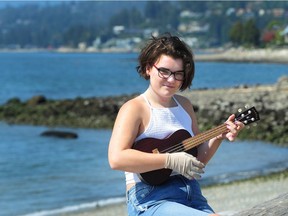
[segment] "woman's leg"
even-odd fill
[[[190,203],[186,205],[192,206],[190,207],[212,214],[215,212],[213,210],[208,203],[206,198],[203,195],[198,181],[196,180],[191,180],[188,185],[189,185],[189,188],[188,193],[189,195],[188,199]]]
[[[140,214],[142,216],[186,216],[209,216],[210,214],[206,212],[201,211],[187,206],[179,203],[168,201],[163,201],[161,204],[155,205]]]
[[[127,207],[129,216],[140,216],[138,215],[146,216],[155,215],[164,216],[174,215],[178,216],[178,214],[182,216],[189,215],[202,216],[206,216],[210,214],[214,214],[212,208],[208,205],[207,201],[201,192],[199,184],[195,179],[191,181],[181,176],[173,176],[168,182],[160,186],[153,186],[147,185],[141,182],[132,187],[127,194]]]

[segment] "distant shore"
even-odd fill
[[[207,199],[209,203],[216,212],[222,216],[231,216],[243,210],[248,209],[256,205],[261,203],[272,199],[288,191],[288,171],[278,173],[269,175],[230,183],[211,186],[202,188],[202,192]],[[72,212],[63,214],[60,216],[95,216],[93,215],[102,216],[127,216],[126,203],[121,203],[102,207],[98,207],[84,211],[76,212]]]
[[[279,63],[288,64],[288,47],[286,48],[266,48],[258,49],[232,48],[226,49],[222,48],[208,49],[201,49],[199,54],[195,54],[195,60],[199,62],[202,61],[208,61],[231,62],[253,62]],[[130,50],[117,48],[101,49],[89,48],[85,49],[81,49],[65,47],[62,47],[57,49],[42,49],[38,48],[32,49],[0,49],[0,52],[44,52],[67,53],[129,53],[133,52],[137,53],[140,51],[137,49]],[[195,53],[198,53],[198,50],[196,48]]]
[[[230,62],[254,62],[279,63],[288,64],[288,48],[271,49],[265,48],[267,49],[252,49],[236,48],[232,48],[230,49],[223,49],[213,50],[208,54],[203,54],[195,55],[195,60],[198,61],[209,61]]]

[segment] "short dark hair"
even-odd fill
[[[151,68],[162,55],[166,55],[176,59],[182,59],[183,63],[183,69],[185,74],[185,78],[179,91],[183,91],[191,86],[195,71],[195,66],[193,52],[185,42],[179,39],[179,37],[167,33],[163,35],[158,37],[152,36],[148,42],[145,47],[143,47],[139,55],[138,60],[139,66],[137,67],[137,71],[141,76],[147,80],[151,78],[146,74],[146,68]]]

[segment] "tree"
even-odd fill
[[[139,10],[136,8],[132,8],[131,10],[125,9],[124,9],[118,13],[112,16],[109,23],[110,27],[112,27],[116,25],[122,25],[128,28],[132,28],[135,27],[140,24],[144,21],[143,17]]]
[[[93,43],[91,42],[97,37],[95,36],[97,35],[93,34],[93,30],[90,28],[82,25],[78,25],[70,28],[64,34],[64,40],[66,44],[67,45],[73,47],[77,47],[79,43],[83,42],[87,42],[89,44]]]
[[[260,45],[260,32],[256,25],[255,20],[251,19],[244,24],[243,29],[243,43],[248,46],[256,46],[256,47]]]
[[[240,45],[242,42],[243,28],[243,24],[239,21],[235,23],[232,27],[229,33],[229,37],[232,43],[237,44],[235,45]]]
[[[285,26],[285,22],[277,20],[273,20],[269,22],[262,33],[262,35],[261,39],[265,46],[276,45],[280,45],[284,44],[284,37],[285,36],[281,35],[281,32]]]
[[[144,12],[144,16],[147,18],[145,22],[148,22],[150,27],[156,27],[160,29],[161,30],[169,30],[172,28],[176,29],[178,25],[179,21],[179,9],[175,4],[174,2],[164,1],[148,1],[145,8]]]

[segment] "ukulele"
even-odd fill
[[[134,143],[132,148],[144,152],[157,154],[158,153],[163,153],[186,152],[196,157],[197,155],[197,149],[195,147],[210,139],[219,135],[227,131],[227,127],[225,123],[220,125],[205,132],[200,133],[192,137],[188,131],[181,129],[175,132],[168,137],[164,139],[150,138],[145,138]],[[163,183],[168,180],[173,170],[163,168],[143,173],[139,173],[138,176],[142,182],[152,185],[159,185]],[[245,125],[258,121],[260,118],[255,106],[242,112],[235,117],[236,120],[241,122]]]

